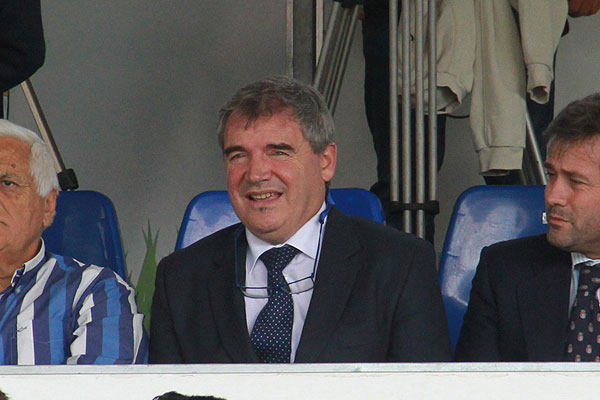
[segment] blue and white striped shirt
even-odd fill
[[[46,252],[42,241],[41,249],[35,257],[14,273],[10,286],[0,293],[0,364],[9,365],[58,364],[114,364],[143,363],[147,361],[147,339],[143,326],[143,315],[137,312],[134,290],[115,273],[109,269],[82,263],[71,258]]]

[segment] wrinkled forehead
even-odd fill
[[[558,138],[549,142],[548,153],[548,158],[546,164],[569,158],[585,159],[595,163],[600,167],[600,136],[592,136],[594,137],[584,138],[577,140],[566,140]]]
[[[271,114],[259,115],[254,117],[239,113],[232,114],[227,123],[224,136],[224,141],[227,141],[229,135],[227,134],[234,132],[239,134],[241,132],[248,133],[248,131],[262,131],[262,128],[274,125],[290,127],[295,131],[299,132],[301,138],[307,140],[306,136],[302,127],[298,122],[296,117],[292,113],[287,110],[283,110],[283,111]],[[245,137],[241,134],[241,138]]]
[[[300,125],[292,109],[283,105],[281,107],[273,108],[266,110],[262,110],[262,112],[247,112],[243,110],[238,110],[232,113],[228,119],[226,127],[230,126],[232,121],[236,121],[233,123],[244,123],[244,128],[246,129],[256,123],[267,121],[275,117],[280,117],[288,120]]]
[[[0,173],[4,174],[10,171],[22,173],[31,176],[30,171],[30,166],[31,150],[32,144],[10,136],[3,137],[0,137]]]

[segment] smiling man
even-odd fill
[[[327,188],[336,171],[337,147],[333,140],[333,121],[322,97],[313,88],[286,77],[273,77],[248,85],[236,93],[220,111],[219,140],[223,152],[229,196],[235,211],[242,223],[222,230],[162,260],[158,267],[152,312],[150,361],[158,363],[240,363],[441,361],[449,359],[449,343],[447,327],[435,270],[435,254],[429,244],[415,237],[367,220],[345,215],[327,200]]]
[[[111,270],[48,252],[41,237],[42,231],[51,224],[55,213],[58,183],[51,156],[47,147],[37,134],[0,118],[0,364],[108,364],[144,362],[147,357],[147,341],[143,329],[143,315],[137,312],[133,290]]]
[[[549,157],[546,163],[548,178],[545,194],[548,228],[547,234],[495,244],[483,250],[474,280],[470,301],[457,349],[457,361],[600,361],[600,304],[598,298],[598,290],[600,283],[600,180],[600,93],[569,104],[547,128],[545,135],[549,141]]]

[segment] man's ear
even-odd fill
[[[335,174],[335,171],[337,159],[337,145],[334,143],[329,143],[320,155],[321,172],[322,176],[324,182],[328,182],[332,180]]]
[[[44,203],[44,210],[43,227],[44,229],[48,227],[52,224],[53,219],[55,215],[56,209],[57,193],[57,189],[52,189],[48,195],[43,199]]]

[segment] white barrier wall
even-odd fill
[[[168,391],[176,390],[182,394],[213,395],[232,400],[258,400],[281,399],[291,400],[324,399],[430,400],[509,399],[573,399],[591,395],[590,389],[600,382],[600,365],[589,363],[510,363],[496,364],[488,363],[472,364],[447,363],[443,364],[342,364],[320,365],[286,365],[275,367],[264,365],[226,365],[114,366],[0,367],[0,386],[13,400],[70,399],[103,400],[110,399],[149,400]]]

